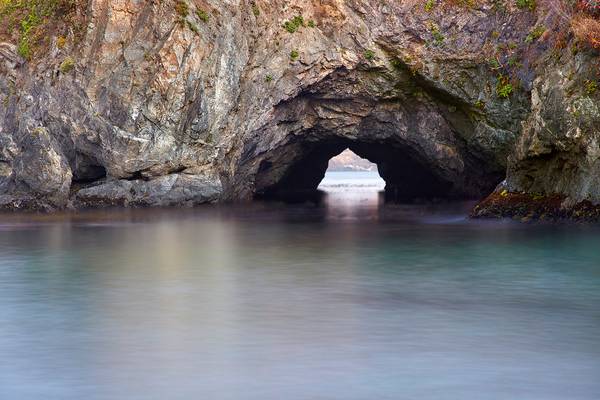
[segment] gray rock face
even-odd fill
[[[69,28],[65,47],[54,38],[47,53],[27,63],[18,56],[14,44],[0,43],[0,207],[54,209],[69,207],[190,205],[223,200],[247,200],[257,197],[297,197],[315,190],[331,157],[347,148],[379,165],[389,197],[398,200],[435,197],[482,198],[506,177],[515,190],[546,190],[600,201],[597,182],[597,100],[583,96],[567,106],[561,103],[561,77],[565,68],[523,63],[513,71],[521,83],[507,99],[498,96],[499,71],[487,62],[497,44],[523,43],[533,25],[547,14],[516,10],[499,12],[491,1],[469,9],[440,3],[432,11],[424,11],[422,2],[340,1],[245,1],[237,0],[185,1],[187,12],[182,12],[176,1],[90,0],[78,21],[85,27],[79,37]],[[299,14],[305,19],[292,33],[281,26]],[[577,164],[577,172],[565,172],[561,151]],[[576,62],[578,71],[592,66],[593,58],[581,56]],[[558,146],[554,136],[546,133],[550,123],[567,144]],[[549,184],[546,174],[561,168],[559,181]],[[76,62],[73,69],[67,71],[59,66],[69,56]],[[573,116],[574,108],[579,115],[561,122],[553,116]],[[553,160],[538,154],[547,154],[552,146]]]
[[[532,104],[531,113],[524,124],[521,136],[509,160],[507,185],[510,190],[544,194],[564,194],[566,207],[585,201],[600,204],[600,102],[596,93],[592,83],[597,75],[597,61],[582,54],[570,60],[542,78],[536,79],[532,93]]]
[[[188,206],[217,201],[222,191],[221,187],[217,180],[210,179],[202,175],[171,174],[146,181],[142,180],[127,181],[123,180],[115,180],[91,186],[77,191],[74,200],[76,207],[117,206],[172,206],[177,205]]]
[[[247,198],[257,194],[278,197],[313,191],[322,178],[329,159],[348,147],[357,154],[378,164],[380,173],[386,181],[388,194],[399,199],[436,196],[447,197],[476,197],[491,190],[497,181],[502,179],[505,167],[499,159],[505,158],[513,136],[503,132],[496,142],[490,142],[483,146],[476,132],[489,128],[473,106],[459,97],[446,92],[447,97],[436,99],[437,92],[425,83],[417,85],[407,69],[389,70],[384,67],[366,65],[351,72],[343,68],[288,101],[277,105],[268,124],[263,125],[245,141],[237,167],[233,189],[234,198]]]

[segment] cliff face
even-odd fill
[[[501,190],[561,195],[569,206],[584,200],[600,202],[598,184],[598,97],[589,84],[596,81],[597,56],[586,48],[573,56],[572,38],[561,31],[561,16],[549,7],[519,8],[511,2],[380,1],[368,0],[273,1],[197,0],[176,1],[90,0],[54,9],[38,30],[47,29],[23,51],[23,30],[0,32],[0,162],[0,205],[5,208],[58,209],[68,207],[115,205],[172,205],[299,195],[316,189],[330,158],[347,148],[377,164],[391,198],[402,200],[423,197],[483,198],[506,178]]]
[[[486,201],[475,210],[475,215],[529,218],[562,217],[573,219],[600,219],[600,142],[600,102],[597,95],[596,83],[599,71],[598,61],[585,54],[580,54],[562,64],[557,64],[542,77],[536,78],[531,94],[532,106],[514,149],[509,157],[507,178]],[[589,77],[583,81],[575,77]]]

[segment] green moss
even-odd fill
[[[297,60],[299,57],[299,52],[296,50],[292,50],[290,53],[290,59],[293,61]]]
[[[75,0],[0,0],[0,25],[7,27],[9,32],[13,32],[17,28],[19,35],[17,46],[17,50],[20,56],[28,60],[32,58],[35,49],[39,43],[45,39],[43,28],[56,21],[52,21],[52,19],[59,16],[64,19],[64,16],[74,9]]]
[[[429,28],[429,29],[434,41],[434,45],[439,46],[443,45],[445,38],[443,34],[442,34],[438,25],[434,23],[430,23]]]
[[[315,28],[316,26],[315,21],[311,19],[310,19],[307,24],[307,26],[311,28]]]
[[[531,43],[535,41],[541,37],[545,32],[546,31],[546,27],[542,25],[538,25],[531,30],[525,39],[526,44],[527,43]]]
[[[290,33],[295,33],[299,28],[304,26],[304,20],[303,16],[299,15],[298,15],[288,21],[285,21],[283,25],[284,29]]]
[[[579,53],[580,49],[579,44],[576,40],[570,47],[570,51],[572,56],[576,56]]]
[[[476,0],[454,0],[454,4],[455,3],[460,6],[466,8],[471,9],[475,8],[475,7],[477,4]]]
[[[492,5],[493,9],[497,12],[502,12],[506,11],[506,7],[503,0],[491,0]]]
[[[497,81],[496,88],[496,93],[499,98],[505,98],[503,99],[509,98],[512,93],[513,93],[514,89],[508,78],[504,75],[500,74]]]
[[[189,7],[186,1],[181,0],[177,0],[175,4],[175,10],[178,15],[183,18],[187,17],[189,14]]]
[[[546,198],[546,196],[540,193],[534,193],[532,194],[532,198],[535,202],[536,201],[542,200]]]
[[[366,50],[363,54],[364,58],[368,60],[371,60],[375,58],[375,54],[374,51],[370,50]]]
[[[19,55],[23,58],[27,60],[31,59],[31,49],[29,41],[29,38],[25,36],[22,36],[19,41],[17,48],[17,51]]]
[[[536,0],[516,0],[516,6],[521,9],[529,9],[530,11],[534,11],[536,7]]]
[[[75,63],[74,59],[71,57],[66,57],[60,65],[59,69],[61,73],[66,74],[73,70]]]
[[[501,66],[499,61],[495,58],[492,58],[488,60],[488,65],[489,65],[491,69],[499,69]]]
[[[428,0],[425,2],[424,9],[425,11],[430,12],[433,10],[436,4],[436,0]]]
[[[273,79],[272,75],[268,74],[265,77],[265,82],[268,82],[266,83],[273,81]]]
[[[517,55],[510,57],[508,61],[508,65],[511,67],[517,66],[521,66],[521,62]]]
[[[62,49],[65,47],[67,40],[64,36],[59,36],[56,40],[56,45],[58,49]]]
[[[254,16],[257,17],[260,15],[260,10],[258,6],[257,6],[255,2],[252,2],[251,5],[252,11]]]
[[[390,63],[393,68],[393,69],[400,70],[402,66],[402,65],[401,61],[395,58],[391,59],[390,58]]]
[[[205,11],[201,9],[197,9],[196,12],[196,14],[200,20],[206,23],[209,21],[209,14]]]
[[[585,90],[587,94],[591,96],[595,94],[597,92],[598,88],[598,83],[595,81],[590,80],[586,80],[585,83]]]

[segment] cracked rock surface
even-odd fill
[[[397,201],[436,197],[482,199],[504,180],[512,191],[564,194],[567,206],[584,200],[600,202],[598,159],[599,102],[579,84],[593,71],[598,56],[587,51],[573,57],[566,48],[557,60],[546,57],[552,46],[552,37],[526,44],[531,27],[548,20],[548,13],[513,9],[498,11],[491,1],[469,8],[442,3],[427,13],[419,1],[334,0],[292,1],[187,0],[185,14],[177,7],[182,1],[91,0],[79,5],[75,25],[61,27],[67,45],[59,46],[53,35],[45,52],[26,62],[19,56],[14,42],[0,42],[0,208],[58,210],[69,207],[193,205],[208,202],[303,195],[314,190],[325,172],[328,159],[347,148],[378,164],[389,197]],[[488,63],[500,44],[523,59],[516,66],[502,72]],[[519,81],[506,99],[497,94],[501,73]],[[304,18],[292,33],[282,27],[299,14]],[[67,56],[75,60],[73,69],[60,68]]]

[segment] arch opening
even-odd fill
[[[507,157],[514,140],[509,126],[499,126],[495,119],[488,120],[481,110],[453,92],[445,91],[404,68],[388,71],[359,68],[351,70],[339,68],[322,80],[283,100],[268,114],[259,119],[244,137],[244,143],[239,152],[232,152],[230,162],[224,170],[226,196],[232,200],[269,199],[295,201],[314,198],[331,158],[348,148],[359,156],[377,164],[379,174],[385,181],[385,200],[396,202],[411,202],[436,199],[477,200],[487,195],[505,178]]]
[[[318,190],[330,193],[347,192],[351,191],[360,192],[370,192],[377,193],[383,191],[385,186],[385,182],[378,173],[377,165],[357,155],[349,149],[345,149],[344,151],[330,159],[324,178],[319,184]]]
[[[291,143],[278,150],[261,160],[255,177],[254,198],[262,200],[280,200],[290,202],[317,200],[321,197],[317,188],[324,177],[331,159],[348,149],[360,157],[377,165],[378,173],[385,182],[384,197],[386,201],[406,203],[435,199],[451,199],[477,197],[480,191],[469,192],[465,190],[460,172],[445,168],[445,164],[425,159],[412,147],[402,145],[396,142],[354,141],[344,139],[324,141],[307,141]]]

